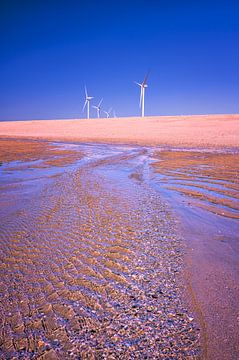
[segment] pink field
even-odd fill
[[[10,138],[23,138],[90,142],[127,143],[149,145],[195,146],[200,147],[239,147],[239,114],[232,115],[204,115],[182,116],[163,116],[139,118],[134,117],[126,118],[100,119],[41,120],[27,121],[22,121],[0,122],[0,137]]]

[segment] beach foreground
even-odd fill
[[[0,164],[1,182],[0,186],[1,246],[0,258],[1,316],[0,356],[4,358],[44,359],[133,359],[238,359],[238,329],[237,324],[239,316],[238,300],[239,284],[238,273],[239,255],[238,220],[238,187],[239,155],[236,150],[180,150],[155,147],[53,143],[34,141],[0,140]]]
[[[170,211],[160,198],[156,191],[134,179],[134,174],[128,174],[145,155],[145,149],[94,147],[80,146],[77,150],[79,163],[74,165],[74,157],[70,168],[62,168],[63,160],[72,148],[66,149],[42,143],[17,143],[3,141],[2,145],[4,149],[12,147],[8,158],[18,160],[21,152],[25,162],[13,161],[5,165],[1,189],[1,305],[1,356],[8,358],[67,359],[117,359],[168,358],[175,359],[188,357],[193,360],[199,353],[199,332],[191,314],[183,303],[180,289],[182,285],[174,280],[181,269],[183,247]],[[37,150],[41,155],[36,159]]]
[[[51,120],[4,122],[0,122],[0,137],[24,138],[87,142],[126,143],[146,145],[162,145],[185,146],[210,147],[239,147],[239,114],[234,115],[204,115],[182,116],[165,116],[138,118],[115,118],[107,119]]]

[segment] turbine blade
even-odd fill
[[[104,98],[102,98],[99,103],[98,106],[99,108],[102,103],[103,99]]]
[[[83,107],[82,112],[83,112],[86,106],[87,102],[87,100],[86,100]]]
[[[134,83],[141,87],[143,85],[139,83],[137,83],[139,82],[134,81]]]
[[[109,115],[112,110],[112,107],[108,110],[108,113]]]
[[[86,99],[88,97],[86,85],[85,87],[85,93]]]
[[[150,70],[149,70],[146,75],[144,79],[143,84],[144,86],[146,84],[149,76]]]

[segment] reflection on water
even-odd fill
[[[0,235],[1,239],[0,258],[0,282],[1,296],[0,319],[1,323],[0,352],[2,358],[47,359],[125,359],[160,358],[164,359],[196,358],[199,353],[199,331],[180,297],[180,282],[176,280],[182,261],[182,244],[176,233],[175,224],[168,209],[154,190],[140,180],[131,177],[129,173],[143,171],[147,150],[129,147],[80,145],[65,147],[66,151],[72,151],[73,162],[58,160],[64,156],[64,148],[60,145],[42,144],[38,158],[34,149],[28,153],[24,150],[28,142],[17,144],[16,155],[4,153],[10,162],[5,162],[1,172],[1,184],[0,191],[1,213]],[[15,162],[21,160],[19,148],[23,149],[23,161]],[[59,157],[55,163],[56,151]]]
[[[204,338],[207,351],[205,358],[212,359],[238,359],[238,333],[237,319],[239,311],[238,297],[239,285],[238,269],[239,261],[239,233],[238,229],[239,205],[238,199],[239,179],[239,156],[238,151],[193,151],[177,149],[173,150],[153,150],[153,160],[151,164],[153,172],[151,183],[165,196],[177,215],[188,247],[186,259],[188,263],[186,274],[190,284],[189,289],[193,290],[194,294],[192,298],[197,309],[197,313],[201,314],[202,334],[205,334]]]
[[[155,151],[154,155],[155,161],[153,165],[155,172],[160,173],[160,182],[164,184],[167,189],[179,192],[187,197],[189,202],[195,205],[219,215],[231,218],[239,218],[239,163],[239,153],[230,153],[187,151]]]

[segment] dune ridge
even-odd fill
[[[112,143],[127,143],[145,145],[197,146],[198,147],[239,147],[239,114],[214,115],[156,116],[142,118],[138,117],[87,119],[42,120],[22,121],[14,121],[0,122],[0,138],[19,138],[70,141]]]

